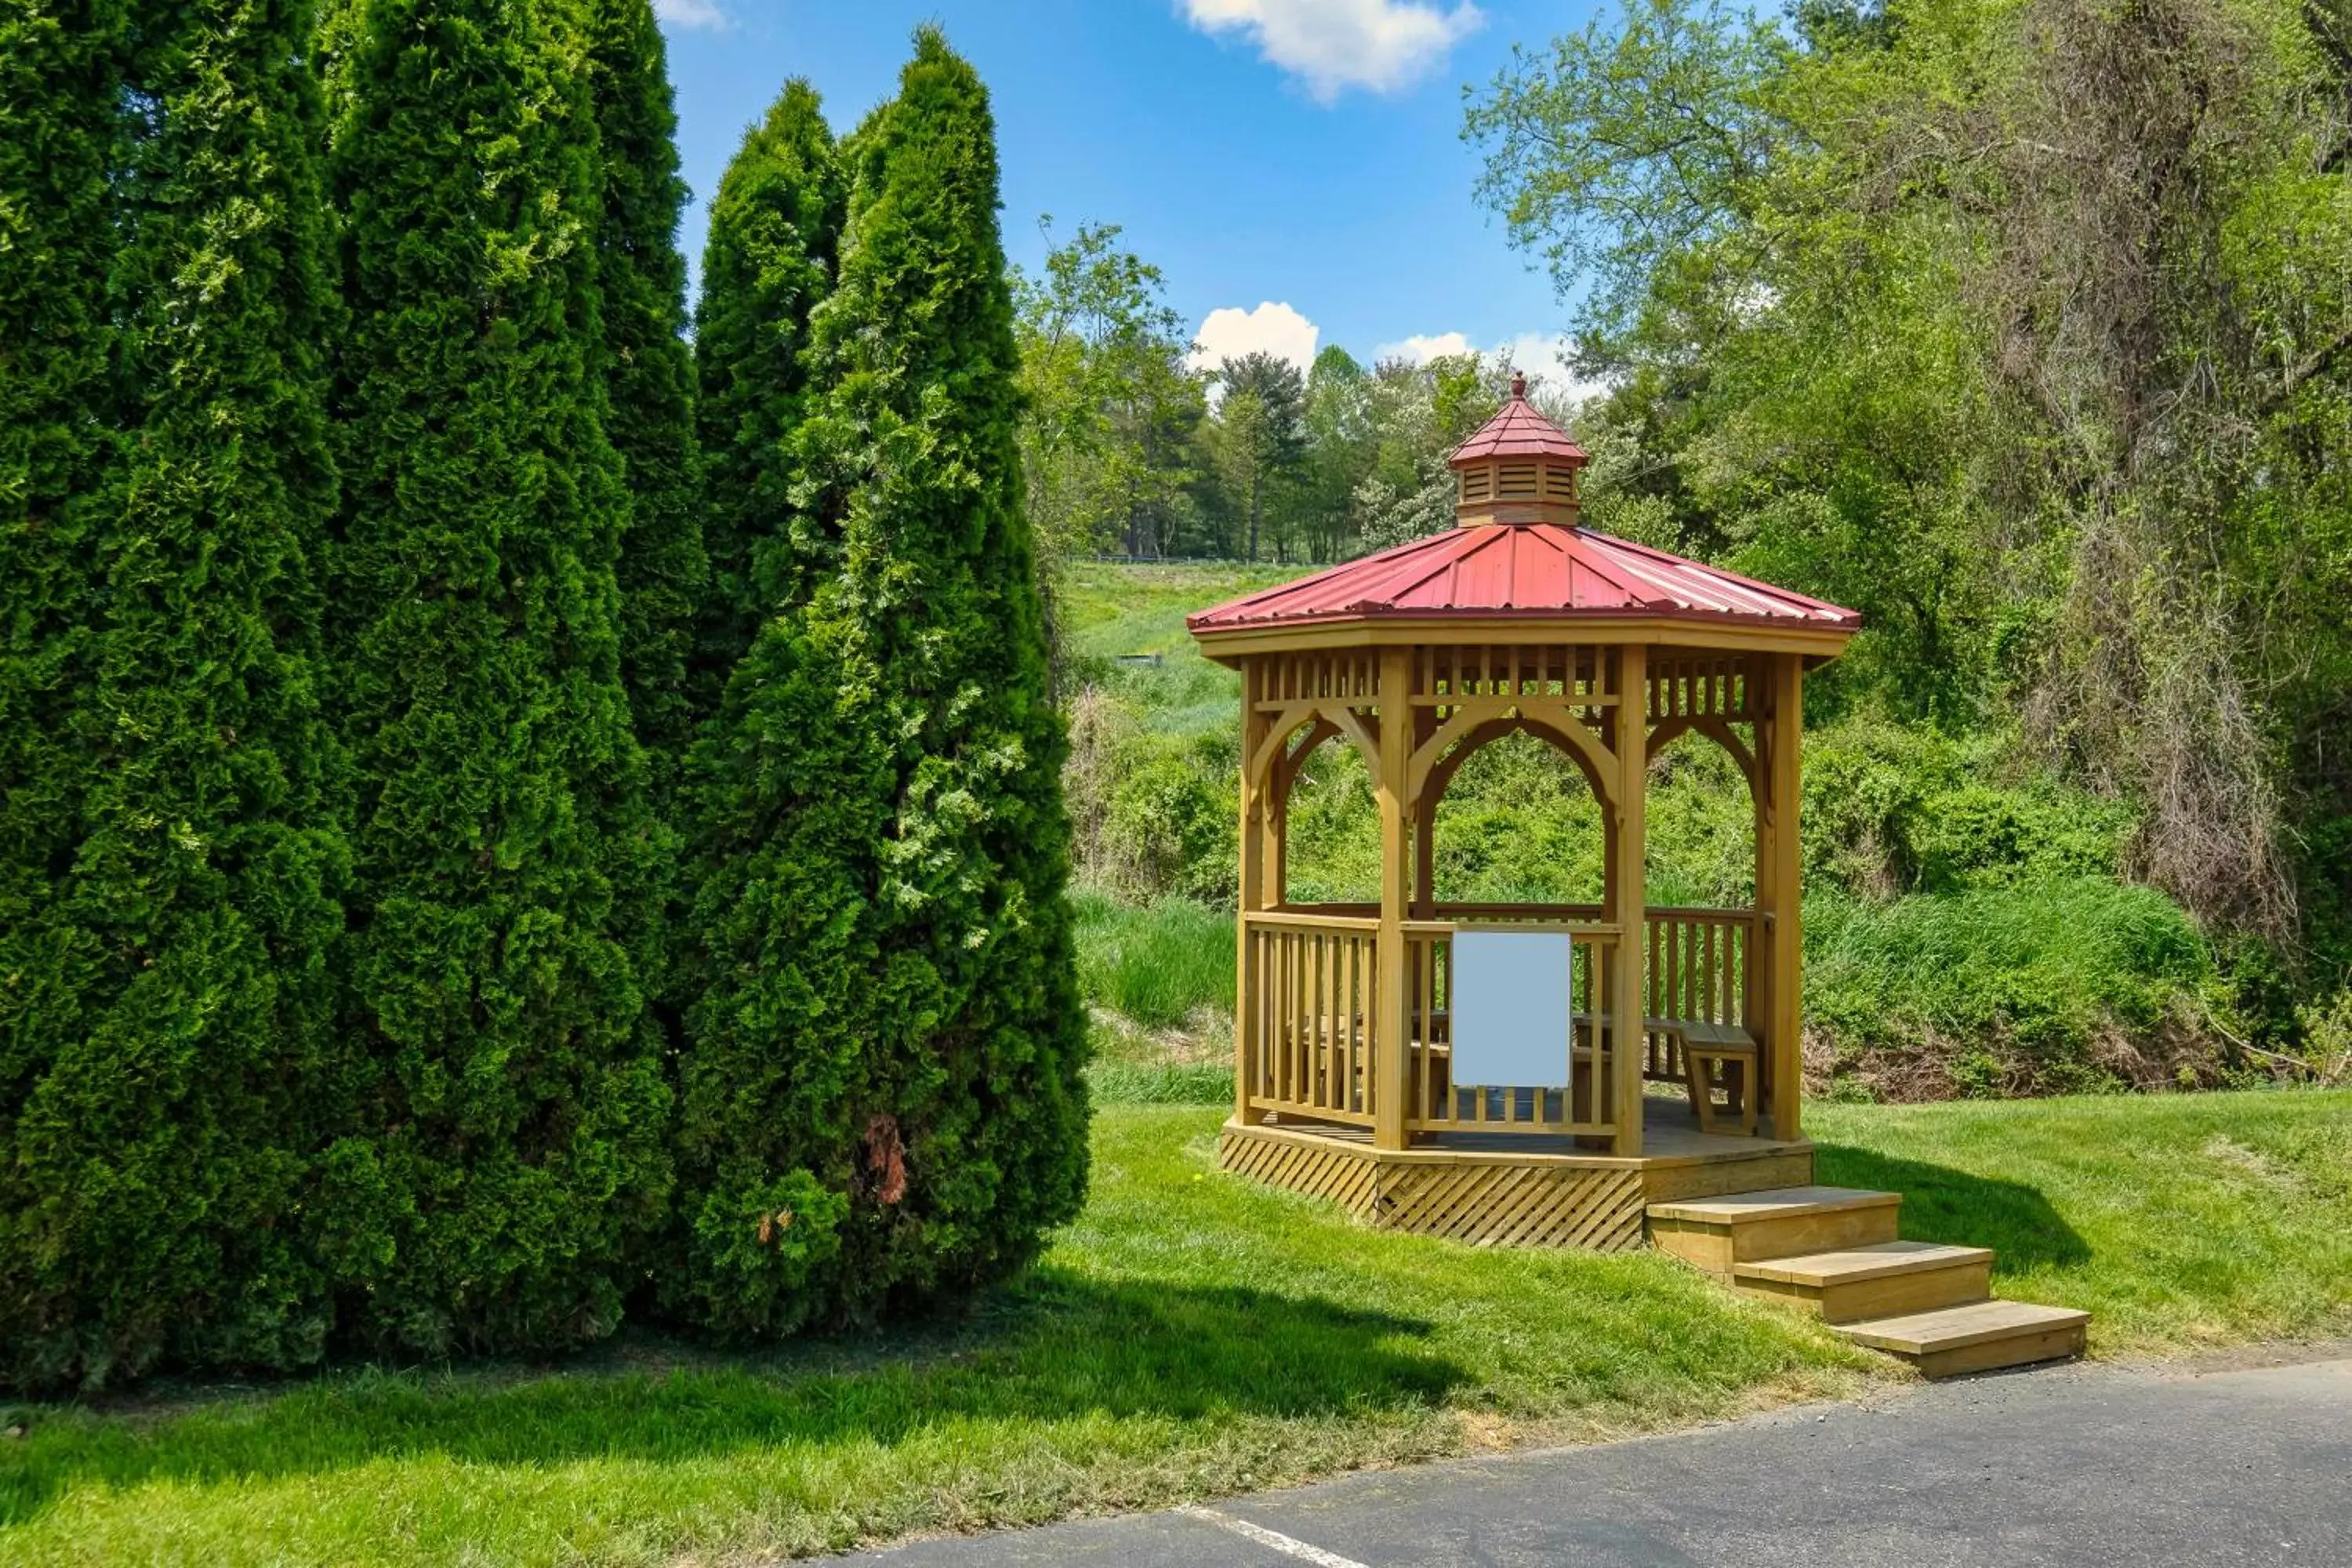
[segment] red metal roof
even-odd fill
[[[1514,375],[1510,396],[1486,425],[1465,440],[1448,460],[1457,469],[1477,461],[1513,457],[1550,457],[1578,467],[1589,461],[1588,454],[1572,439],[1527,401],[1525,377]]]
[[[1586,529],[1549,523],[1494,523],[1455,528],[1193,614],[1186,624],[1196,634],[1370,617],[1646,616],[1854,631],[1862,618],[1851,610]]]

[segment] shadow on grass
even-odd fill
[[[1293,1416],[1422,1407],[1439,1401],[1466,1373],[1419,1347],[1426,1322],[1246,1289],[1107,1283],[1042,1268],[990,1297],[966,1321],[861,1341],[824,1339],[729,1355],[639,1330],[590,1353],[546,1366],[496,1365],[436,1373],[350,1365],[271,1386],[160,1384],[135,1400],[11,1406],[31,1430],[0,1450],[0,1526],[27,1522],[70,1488],[96,1482],[122,1488],[154,1479],[202,1483],[331,1471],[374,1460],[434,1457],[477,1463],[541,1466],[583,1458],[685,1461],[780,1445],[896,1444],[943,1423],[1036,1426],[1097,1415],[1203,1422],[1237,1415]]]
[[[1903,1194],[1899,1231],[1904,1237],[1996,1249],[1995,1276],[2035,1266],[2076,1266],[2091,1259],[2091,1248],[2055,1211],[2039,1189],[2021,1183],[1978,1175],[1944,1166],[1894,1158],[1864,1149],[1824,1143],[1815,1147],[1815,1180],[1822,1184],[1893,1191]]]

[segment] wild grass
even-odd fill
[[[1075,896],[1081,986],[1090,1002],[1113,1010],[1148,1029],[1181,1026],[1205,1010],[1231,1015],[1235,998],[1235,939],[1233,915],[1181,898],[1167,898],[1139,908],[1098,893],[1083,890]]]

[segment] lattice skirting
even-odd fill
[[[1477,1162],[1444,1163],[1383,1160],[1368,1148],[1227,1126],[1220,1137],[1219,1162],[1223,1170],[1332,1202],[1374,1226],[1444,1237],[1474,1245],[1575,1247],[1615,1252],[1643,1246],[1646,1200],[1639,1170]]]

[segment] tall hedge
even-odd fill
[[[1030,1258],[1046,1229],[1076,1214],[1086,1181],[1084,1036],[1066,900],[1068,831],[1057,787],[1065,741],[1047,695],[1045,652],[1014,439],[1016,351],[997,218],[998,172],[987,96],[969,67],[927,27],[895,101],[877,111],[846,148],[853,189],[835,293],[815,315],[812,350],[826,390],[803,437],[813,473],[842,483],[837,563],[791,613],[764,619],[697,763],[705,840],[696,930],[712,966],[690,1019],[681,1112],[682,1213],[690,1227],[685,1310],[730,1334],[782,1332],[813,1316],[857,1320],[990,1279]]]
[[[761,122],[748,131],[712,201],[696,318],[698,423],[705,480],[704,536],[710,577],[692,659],[690,699],[698,721],[717,712],[727,681],[750,648],[754,629],[765,615],[804,592],[789,563],[804,548],[793,545],[795,530],[805,536],[832,508],[828,499],[793,491],[803,477],[797,437],[815,394],[806,359],[812,310],[830,291],[846,195],[817,93],[797,79],[789,84]],[[764,551],[782,570],[761,580],[754,561]]]
[[[94,663],[94,539],[110,478],[110,319],[106,291],[116,244],[109,184],[119,144],[124,0],[0,0],[0,1381],[68,1370],[75,1351],[58,1339],[79,1308],[58,1294],[61,1259],[42,1254],[49,1194],[19,1157],[25,1106],[66,1045],[80,1036],[83,994],[97,963],[88,932],[60,909],[81,831]]]
[[[120,405],[130,432],[121,484],[99,534],[95,765],[67,906],[99,959],[47,1073],[24,1107],[15,1162],[40,1197],[29,1237],[42,1306],[30,1342],[11,1341],[42,1378],[137,1371],[165,1352],[198,1363],[300,1364],[320,1355],[331,1320],[325,1281],[310,1259],[322,1079],[334,1077],[331,953],[342,930],[341,773],[316,681],[320,594],[311,565],[334,509],[320,351],[333,316],[317,165],[321,113],[304,56],[311,15],[304,0],[138,0],[126,83],[143,103],[119,166]]]
[[[345,109],[332,158],[351,324],[340,391],[345,505],[330,617],[341,712],[356,769],[353,1026],[373,1057],[364,1116],[329,1160],[339,1199],[331,1253],[367,1338],[429,1350],[562,1345],[607,1332],[642,1268],[631,1257],[656,1226],[667,1184],[661,1047],[641,994],[668,847],[650,814],[620,670],[621,613],[614,572],[625,510],[622,467],[605,430],[595,243],[604,218],[578,12],[503,0],[371,0],[335,85]]]
[[[650,0],[583,0],[588,8],[590,83],[596,108],[603,196],[602,221],[596,241],[609,404],[607,432],[622,461],[630,512],[616,570],[621,599],[622,668],[640,740],[654,776],[666,786],[677,773],[695,721],[685,680],[708,572],[702,539],[692,352],[685,339],[687,268],[676,235],[688,191],[678,171],[675,114],[663,39]]]

